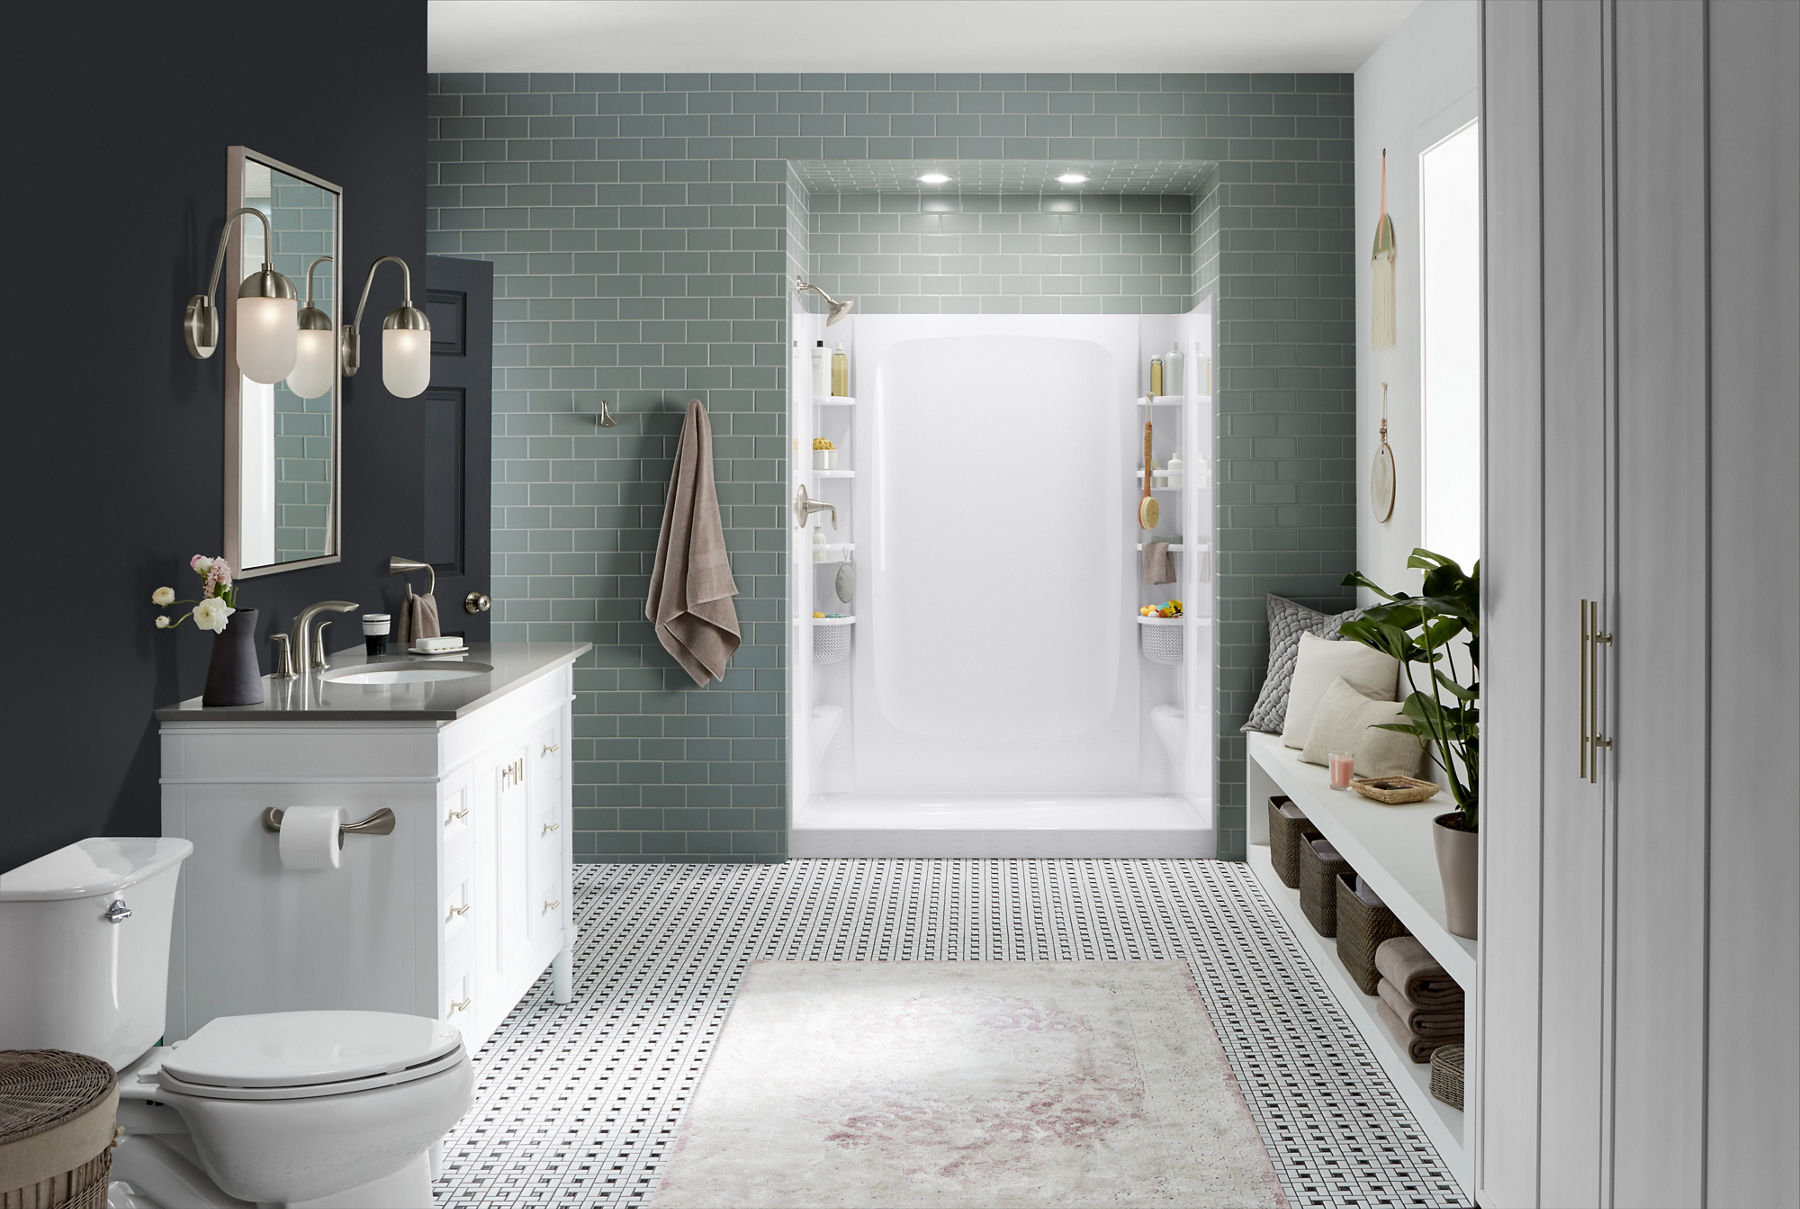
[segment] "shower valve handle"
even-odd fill
[[[805,485],[801,484],[798,488],[792,507],[796,520],[797,528],[805,528],[810,516],[821,511],[826,511],[830,513],[832,527],[834,531],[838,528],[837,513],[834,505],[825,502],[810,500]]]

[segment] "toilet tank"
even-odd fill
[[[173,910],[180,865],[193,851],[191,841],[176,838],[86,838],[0,875],[0,1049],[57,1048],[99,1057],[119,1070],[131,1064],[158,1042],[164,1030]]]

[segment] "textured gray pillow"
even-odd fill
[[[1300,636],[1304,631],[1329,640],[1339,640],[1339,625],[1362,615],[1361,608],[1328,615],[1288,599],[1271,594],[1267,598],[1269,650],[1267,672],[1258,698],[1242,730],[1278,734],[1283,731],[1291,682],[1297,658]]]

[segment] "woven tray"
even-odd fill
[[[1425,801],[1435,796],[1441,787],[1433,782],[1405,776],[1389,776],[1376,778],[1352,779],[1351,787],[1361,796],[1385,804],[1407,804]]]
[[[1430,1092],[1436,1098],[1460,1111],[1464,1106],[1464,1044],[1450,1044],[1441,1046],[1431,1054]]]
[[[1348,861],[1339,856],[1328,860],[1321,857],[1312,842],[1300,844],[1299,859],[1299,881],[1300,901],[1303,912],[1316,931],[1323,937],[1333,937],[1337,927],[1337,896],[1335,888],[1338,876],[1346,872],[1354,873]]]
[[[1375,951],[1385,940],[1407,934],[1407,930],[1387,906],[1371,906],[1356,893],[1354,886],[1356,875],[1352,872],[1342,872],[1336,879],[1336,946],[1340,960],[1363,994],[1374,996],[1380,976],[1375,967]]]
[[[1268,800],[1269,830],[1272,867],[1282,883],[1290,888],[1298,887],[1299,876],[1299,848],[1305,840],[1319,835],[1318,829],[1306,818],[1290,819],[1280,811],[1280,807],[1291,804],[1291,799],[1278,794]]]

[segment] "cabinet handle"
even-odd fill
[[[459,1001],[452,1001],[449,1006],[451,1015],[458,1012],[466,1011],[472,1002],[472,996],[467,996]]]
[[[471,904],[462,904],[464,905],[450,907],[446,921],[465,914],[471,909]]]
[[[556,744],[542,745],[541,755],[547,755],[559,751],[561,746],[559,742]]]
[[[469,813],[469,808],[465,807],[461,809],[448,812],[445,822],[445,826],[449,826],[456,821],[465,818]]]
[[[560,830],[560,823],[550,823],[542,825],[541,835],[549,834]]]
[[[1588,657],[1591,645],[1589,602],[1585,597],[1579,600],[1580,619],[1579,624],[1578,672],[1579,686],[1578,709],[1578,779],[1587,779],[1589,775],[1589,707],[1590,689]]]
[[[546,901],[543,908],[544,914],[555,910],[560,907],[560,898],[554,900]]]
[[[1614,741],[1599,734],[1598,648],[1613,645],[1614,635],[1599,630],[1598,602],[1585,599],[1581,601],[1580,699],[1579,703],[1580,749],[1580,775],[1592,784],[1598,782],[1598,759],[1601,750],[1611,750]]]

